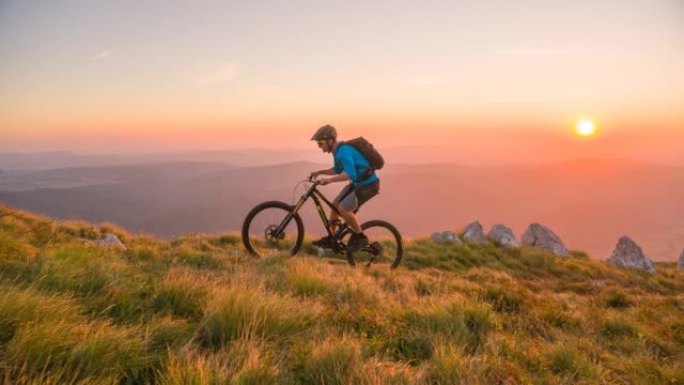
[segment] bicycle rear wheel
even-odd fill
[[[373,264],[381,266],[387,266],[391,269],[396,268],[400,263],[403,256],[403,246],[401,236],[398,230],[391,223],[381,220],[372,220],[362,224],[361,227],[369,240],[370,244],[348,256],[348,260],[350,264],[359,263],[368,267]],[[350,233],[345,235],[345,244],[348,243]]]
[[[290,255],[295,255],[301,247],[304,237],[304,228],[303,223],[299,215],[292,212],[293,207],[283,202],[275,201],[269,201],[258,205],[247,214],[242,227],[242,237],[243,243],[248,252],[255,256],[261,257],[284,251],[288,251]]]

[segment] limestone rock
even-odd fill
[[[569,256],[570,254],[561,239],[550,229],[538,223],[533,223],[526,230],[522,237],[522,245],[546,250],[563,257]]]
[[[637,269],[646,271],[650,273],[655,273],[656,270],[652,262],[643,252],[640,246],[627,236],[623,236],[619,240],[613,253],[607,262],[618,267]]]
[[[106,233],[104,237],[101,239],[94,241],[95,244],[99,246],[118,248],[126,250],[127,248],[114,233]]]
[[[445,231],[441,232],[436,232],[431,235],[431,239],[438,244],[448,243],[461,244],[462,242],[454,232],[450,231]]]
[[[468,242],[481,243],[487,241],[483,228],[479,221],[476,221],[469,224],[465,229],[463,235],[463,240]]]
[[[494,242],[502,246],[510,248],[517,247],[520,245],[514,234],[511,229],[502,224],[494,224],[491,229],[487,235],[488,238]]]

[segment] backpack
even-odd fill
[[[382,156],[374,147],[369,141],[362,137],[358,137],[344,142],[342,143],[350,145],[362,154],[368,161],[371,169],[376,170],[382,169],[384,165],[384,160]]]

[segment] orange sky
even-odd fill
[[[313,129],[328,122],[338,126],[343,136],[365,135],[384,147],[412,145],[448,145],[477,157],[509,162],[518,159],[545,161],[576,156],[629,157],[684,164],[684,8],[680,2],[668,0],[579,1],[560,3],[532,0],[518,1],[457,2],[433,0],[418,4],[410,1],[380,1],[327,4],[306,1],[235,4],[228,2],[201,2],[191,7],[184,1],[152,1],[141,4],[78,1],[60,7],[10,0],[0,6],[0,151],[31,151],[54,150],[127,152],[255,147],[305,147]],[[594,138],[578,139],[571,130],[580,117],[593,118],[600,130]]]

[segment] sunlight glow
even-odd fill
[[[578,121],[575,128],[577,134],[584,137],[588,137],[594,135],[596,132],[596,127],[595,123],[591,120],[587,119],[583,119]]]

